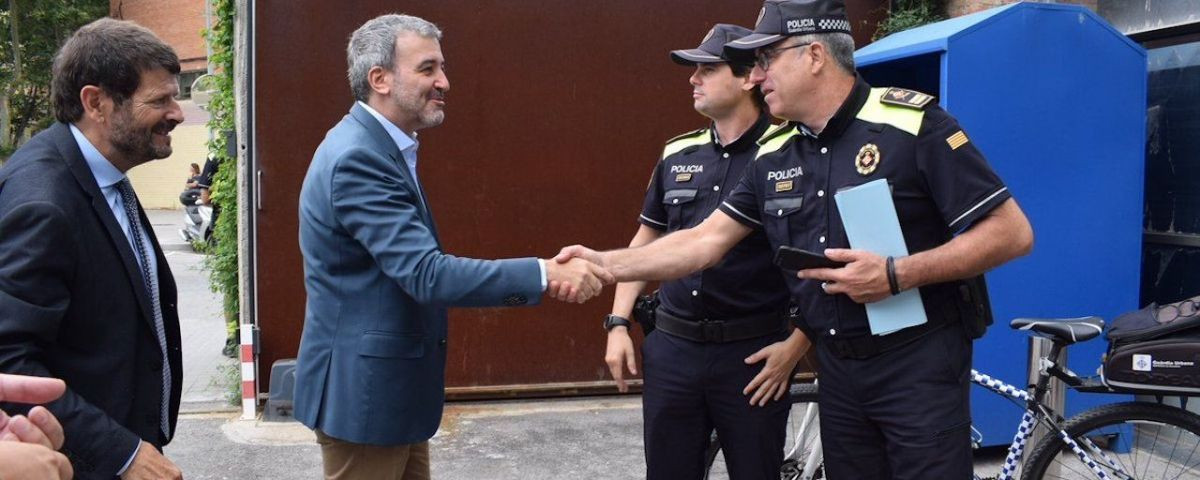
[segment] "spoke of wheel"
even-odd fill
[[[1152,427],[1155,429],[1153,441],[1150,448],[1146,452],[1145,456],[1147,457],[1146,468],[1146,472],[1150,471],[1149,470],[1150,464],[1155,457],[1154,453],[1156,449],[1161,431],[1161,426],[1154,425],[1156,426]],[[1136,441],[1135,446],[1136,448]]]
[[[1194,434],[1190,435],[1189,439],[1194,445],[1186,460],[1181,464],[1181,470],[1179,474],[1173,478],[1177,479],[1185,473],[1196,467],[1198,465],[1191,465],[1192,460],[1196,453],[1198,447],[1200,447],[1200,442],[1197,441],[1200,437],[1196,437]],[[1180,435],[1181,437],[1186,430],[1180,428]]]

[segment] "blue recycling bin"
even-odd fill
[[[1110,320],[1118,314],[1138,307],[1142,233],[1147,67],[1146,52],[1085,7],[1021,2],[890,35],[855,52],[862,77],[875,86],[899,86],[937,95],[942,106],[958,118],[970,138],[999,173],[1034,226],[1034,253],[986,274],[996,323],[975,345],[974,364],[977,369],[1016,386],[1026,386],[1028,335],[1010,329],[1007,322],[1017,317],[1069,317],[1096,315]],[[974,425],[984,436],[984,445],[1009,444],[1021,412],[1007,400],[975,386],[971,397]],[[1079,375],[1095,375],[1106,343],[1100,338],[1068,349],[1068,366]],[[1072,392],[1067,396],[1067,415],[1118,398]]]

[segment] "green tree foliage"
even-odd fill
[[[890,34],[946,19],[944,0],[892,0],[890,13],[887,19],[880,23],[876,32],[873,37],[874,41]]]
[[[211,116],[207,127],[216,133],[208,145],[210,154],[219,160],[219,168],[212,187],[212,200],[220,212],[214,228],[215,249],[207,259],[207,265],[210,270],[213,291],[223,295],[226,319],[237,318],[239,310],[239,291],[238,287],[237,166],[236,158],[228,156],[226,131],[234,131],[236,110],[234,95],[234,36],[236,4],[234,0],[212,0],[212,6],[215,17],[212,29],[204,32],[213,52],[209,60],[213,68],[217,90],[213,95],[208,108]]]
[[[5,158],[28,137],[54,123],[50,99],[50,82],[53,57],[59,47],[72,32],[87,23],[107,15],[109,8],[109,0],[0,0],[0,32],[4,37],[0,42],[0,114],[5,117],[0,119],[0,159]]]

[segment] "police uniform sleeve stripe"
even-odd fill
[[[658,221],[650,218],[643,214],[638,217],[644,222],[652,224],[655,226],[660,226],[665,228],[669,225],[667,223]]]
[[[951,228],[955,228],[961,221],[971,215],[977,210],[986,205],[998,196],[1007,191],[1007,187],[1002,187],[979,202],[962,214],[953,220],[949,225]]]
[[[745,214],[729,203],[727,202],[722,202],[722,206],[727,210],[735,214],[743,219],[756,225],[761,226],[762,224],[761,222]]]

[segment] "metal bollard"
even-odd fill
[[[1053,342],[1049,339],[1035,336],[1031,336],[1029,340],[1029,361],[1027,371],[1027,384],[1032,394],[1032,386],[1036,384],[1040,366],[1041,359],[1049,355]],[[1065,416],[1066,388],[1064,383],[1060,379],[1052,378],[1048,384],[1047,393],[1043,399],[1043,404],[1061,415]],[[1049,433],[1047,428],[1040,423],[1034,430],[1026,445],[1025,452],[1027,461],[1034,447]],[[1055,363],[1066,368],[1066,349],[1062,349]],[[1050,468],[1058,468],[1054,466]]]

